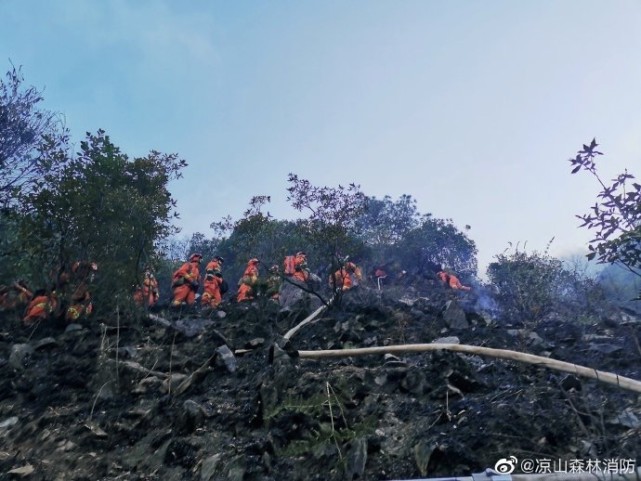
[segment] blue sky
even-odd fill
[[[570,175],[568,158],[595,136],[606,154],[599,162],[602,175],[610,179],[626,168],[641,177],[641,2],[635,0],[409,1],[260,1],[36,0],[0,0],[0,50],[7,71],[12,63],[22,67],[26,82],[44,90],[47,108],[63,113],[76,140],[102,127],[129,156],[145,155],[150,149],[177,153],[189,163],[183,178],[170,186],[178,205],[184,235],[197,231],[210,235],[209,223],[227,215],[240,216],[252,195],[272,195],[271,213],[282,219],[296,215],[285,203],[287,173],[293,172],[317,185],[360,184],[366,194],[376,196],[409,194],[416,198],[421,212],[452,219],[457,226],[472,225],[468,235],[478,244],[481,269],[512,242],[541,252],[553,236],[552,255],[562,256],[584,250],[591,233],[579,228],[575,214],[585,213],[595,201],[599,186],[588,176]]]

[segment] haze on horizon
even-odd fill
[[[76,142],[88,131],[104,128],[118,147],[132,157],[154,150],[178,153],[190,163],[181,180],[172,184],[184,236],[198,231],[210,236],[209,224],[227,215],[239,218],[253,195],[271,195],[270,212],[279,219],[297,215],[285,202],[287,173],[293,172],[317,185],[360,184],[366,195],[397,198],[406,193],[417,199],[419,212],[450,219],[461,229],[470,224],[469,234],[479,249],[479,272],[511,243],[542,252],[553,237],[550,254],[564,256],[583,252],[592,233],[580,228],[575,215],[585,213],[596,200],[599,187],[588,175],[570,175],[568,159],[595,136],[605,154],[598,165],[604,178],[610,179],[627,168],[639,176],[641,142],[641,3],[630,0],[603,3],[595,0],[460,2],[413,1],[295,2],[186,2],[118,0],[107,2],[24,0],[1,0],[0,13],[5,20],[0,39],[6,69],[21,65],[26,83],[44,90],[46,108],[63,113]]]

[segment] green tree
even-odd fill
[[[597,201],[591,209],[590,213],[576,216],[583,221],[582,226],[594,231],[594,236],[588,247],[589,251],[588,259],[596,259],[601,263],[619,264],[635,275],[641,277],[641,184],[634,181],[635,177],[626,170],[607,184],[598,173],[595,159],[603,153],[597,150],[598,143],[594,139],[588,144],[584,144],[575,157],[568,160],[572,166],[572,174],[582,171],[588,172],[597,180],[602,190],[597,196]]]
[[[433,264],[443,264],[449,269],[461,275],[471,277],[476,276],[477,270],[477,262],[476,258],[477,250],[475,243],[464,233],[457,229],[450,219],[435,219],[429,213],[422,217],[420,224],[415,228],[408,232],[400,242],[395,250],[395,255],[404,266],[413,266],[421,273],[428,271]]]
[[[357,234],[367,245],[376,247],[391,246],[403,239],[411,230],[417,227],[420,221],[420,216],[416,204],[416,200],[409,195],[403,195],[394,202],[389,195],[379,199],[372,197],[366,197],[364,204],[363,212],[355,220],[354,229]]]
[[[166,155],[152,150],[147,156],[131,160],[114,145],[104,131],[100,130],[95,135],[89,134],[81,144],[81,152],[70,158],[61,173],[49,173],[31,194],[25,196],[21,235],[32,263],[32,269],[45,277],[64,266],[68,267],[74,260],[90,260],[98,263],[100,268],[96,297],[100,298],[99,306],[109,306],[117,294],[129,299],[133,284],[137,283],[143,266],[155,263],[157,242],[175,231],[170,222],[175,215],[175,202],[167,189],[168,181],[180,176],[180,170],[187,164],[175,154]],[[69,155],[68,150],[52,145],[52,149],[43,151],[46,160]]]

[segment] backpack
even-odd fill
[[[287,275],[292,275],[296,272],[295,265],[295,256],[291,255],[285,257],[284,262],[284,274]]]

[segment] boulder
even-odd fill
[[[445,308],[442,314],[445,322],[449,328],[454,329],[465,329],[469,328],[469,323],[466,316],[465,311],[453,300],[449,300],[446,304]]]

